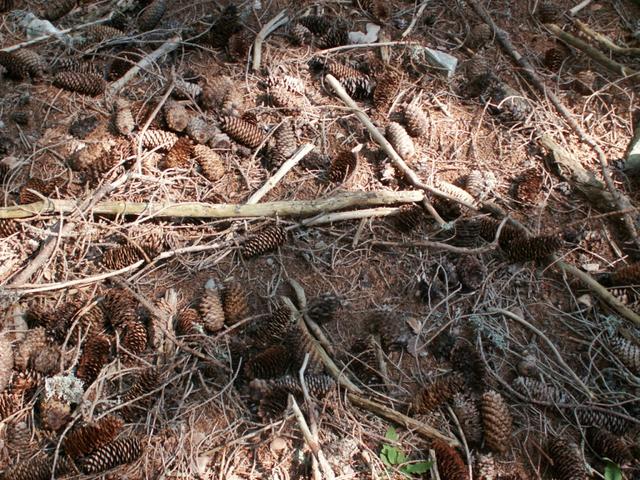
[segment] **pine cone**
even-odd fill
[[[242,28],[239,22],[237,7],[233,4],[227,6],[223,11],[218,19],[214,23],[209,31],[209,41],[212,47],[217,48],[223,48],[227,46],[229,40],[233,34],[239,32]]]
[[[353,3],[359,3],[361,8],[368,13],[375,19],[379,21],[383,21],[390,17],[390,12],[389,7],[385,1],[381,0],[357,0]]]
[[[247,239],[242,248],[242,255],[246,258],[256,257],[275,250],[280,246],[284,245],[287,240],[287,232],[281,225],[269,225]]]
[[[210,79],[202,90],[200,101],[202,108],[206,111],[215,111],[221,109],[224,102],[231,90],[236,90],[234,82],[230,77],[223,75],[218,75]]]
[[[328,17],[324,16],[310,15],[302,17],[298,20],[298,23],[305,27],[315,35],[322,35],[328,32],[333,25],[333,23]]]
[[[196,310],[192,308],[186,308],[178,317],[176,323],[175,329],[177,334],[181,336],[189,336],[197,334],[197,326],[201,324],[200,316]]]
[[[222,298],[225,320],[228,325],[233,325],[245,319],[249,313],[249,307],[245,290],[240,283],[233,282],[224,286],[222,294]]]
[[[53,463],[54,458],[40,451],[35,457],[28,459],[22,461],[5,471],[2,478],[5,480],[47,480],[52,477]],[[70,461],[64,457],[59,457],[56,466],[56,470],[54,478],[59,478],[64,475],[73,471],[73,467]]]
[[[32,367],[35,372],[47,375],[51,375],[57,373],[59,368],[61,355],[60,348],[58,345],[50,343],[36,354],[32,359]]]
[[[413,141],[404,128],[399,124],[395,122],[391,122],[387,125],[386,132],[386,136],[396,152],[404,159],[407,160],[411,158],[415,155],[415,147]]]
[[[112,288],[107,291],[104,300],[102,304],[106,315],[110,323],[114,328],[118,328],[122,325],[129,321],[138,321],[138,314],[137,312],[138,302],[134,296],[127,290],[118,288]]]
[[[102,25],[92,25],[84,30],[86,37],[89,43],[99,43],[117,38],[124,36],[124,32],[118,29],[111,26],[100,24]]]
[[[292,353],[293,363],[293,370],[298,371],[302,366],[307,353],[309,357],[306,371],[310,374],[320,374],[324,373],[324,365],[320,356],[316,348],[314,339],[309,332],[302,329],[298,324],[294,324],[285,335],[284,343]]]
[[[619,465],[623,465],[632,460],[632,455],[631,450],[625,441],[618,436],[607,431],[595,428],[591,428],[587,430],[587,439],[590,447],[602,458],[608,458]]]
[[[48,398],[41,398],[39,404],[40,420],[45,429],[57,432],[64,428],[71,421],[71,407],[68,401],[55,397]]]
[[[501,236],[499,243],[501,249],[506,252],[512,262],[524,262],[529,261],[542,260],[553,254],[562,247],[563,243],[562,239],[555,235],[542,235],[534,237],[516,236],[510,239],[506,236]]]
[[[116,58],[112,60],[108,66],[108,71],[107,78],[111,81],[117,80],[126,74],[140,59],[141,55],[135,51],[125,51],[118,54]]]
[[[194,146],[190,138],[186,137],[180,137],[170,150],[168,152],[163,159],[160,166],[163,170],[171,168],[184,168],[188,167],[190,159],[194,150]]]
[[[453,410],[461,426],[463,432],[468,443],[475,445],[481,444],[483,430],[482,425],[482,420],[478,409],[474,400],[473,399],[462,394],[456,394],[453,399]]]
[[[444,181],[437,181],[434,186],[439,190],[448,195],[456,199],[464,202],[470,204],[475,205],[475,200],[469,193],[463,189],[452,184]]]
[[[78,73],[69,71],[59,73],[55,76],[53,82],[54,86],[67,90],[90,96],[96,96],[103,93],[106,85],[103,79],[97,75],[88,73]]]
[[[190,117],[184,105],[172,101],[166,104],[163,110],[165,121],[169,129],[175,132],[180,132],[184,131],[189,123]]]
[[[202,296],[198,307],[204,328],[210,333],[215,333],[224,327],[224,311],[219,292],[213,289],[207,289],[203,296]]]
[[[113,442],[103,446],[87,457],[81,462],[80,468],[84,474],[93,474],[103,472],[115,467],[135,461],[142,455],[142,448],[139,440],[135,437],[128,437],[113,441]]]
[[[206,144],[211,139],[215,132],[214,127],[205,119],[199,116],[194,116],[189,119],[186,129],[187,134],[196,144]]]
[[[481,201],[491,193],[497,187],[497,180],[493,172],[489,171],[472,170],[466,177],[464,189],[476,200]]]
[[[429,385],[422,388],[416,396],[412,404],[415,411],[419,413],[427,413],[437,408],[443,404],[451,401],[456,394],[460,392],[464,385],[464,379],[458,374],[450,374],[437,379]]]
[[[266,345],[281,342],[285,339],[293,324],[292,313],[287,304],[279,303],[272,308],[271,315],[259,323],[257,328],[256,337],[261,344]]]
[[[626,420],[622,418],[602,411],[580,409],[575,412],[579,422],[582,427],[596,427],[607,430],[613,433],[622,435],[631,430],[631,424]]]
[[[32,434],[31,430],[26,422],[12,422],[7,425],[7,434],[6,432],[7,445],[13,455],[19,455],[23,458],[31,456],[31,455],[36,447],[36,442],[32,441],[31,434]]]
[[[221,130],[234,140],[250,148],[256,148],[264,141],[264,135],[261,129],[257,126],[251,123],[245,121],[239,118],[227,116],[223,116],[220,121]]]
[[[41,351],[49,342],[46,337],[46,333],[43,327],[38,326],[27,331],[24,339],[18,346],[15,352],[13,363],[16,369],[24,371],[31,365],[31,360],[37,352]]]
[[[607,287],[618,286],[629,286],[640,285],[640,262],[637,262],[617,268],[614,272],[599,276],[598,280],[602,285]]]
[[[273,88],[269,89],[269,94],[270,100],[273,106],[281,110],[286,115],[297,116],[303,111],[303,104],[300,97],[295,96],[283,88],[277,87]]]
[[[10,219],[0,219],[0,238],[5,238],[14,234],[21,230],[21,225],[17,221]]]
[[[119,270],[134,264],[139,261],[144,259],[143,255],[137,247],[132,245],[123,245],[109,249],[103,254],[102,263],[108,270]]]
[[[69,13],[76,5],[76,0],[58,0],[46,4],[46,9],[42,13],[42,17],[47,20],[54,21],[59,19]]]
[[[296,152],[298,146],[297,141],[293,127],[289,120],[285,120],[276,130],[274,133],[275,144],[275,148],[282,157],[289,158]]]
[[[468,469],[464,462],[461,455],[457,451],[442,440],[437,439],[432,442],[432,447],[435,452],[438,467],[438,471],[442,480],[466,480],[469,478],[468,473]]]
[[[22,396],[12,392],[5,391],[5,392],[0,393],[0,420],[3,420],[11,415],[17,411],[22,407]]]
[[[14,0],[0,0],[0,13],[1,13],[7,12],[13,10],[14,6]]]
[[[148,409],[152,404],[155,397],[148,394],[156,389],[160,384],[160,376],[158,371],[154,368],[148,368],[139,375],[138,379],[124,394],[121,399],[121,404],[128,404],[119,409],[125,420],[131,420],[135,418],[137,413],[146,415]]]
[[[198,98],[201,94],[203,89],[198,84],[180,79],[175,79],[175,87],[172,93],[174,97],[180,100],[194,100]]]
[[[371,97],[374,88],[374,84],[368,77],[359,77],[345,78],[340,81],[348,95],[355,99],[366,99]]]
[[[252,34],[245,30],[240,30],[230,37],[226,48],[229,59],[235,62],[244,62],[247,60],[249,51],[253,42],[254,38]]]
[[[419,226],[425,218],[424,210],[419,204],[405,204],[400,207],[397,214],[394,218],[394,225],[400,232],[409,233]]]
[[[450,240],[452,244],[463,247],[469,247],[471,248],[476,246],[480,237],[480,232],[481,226],[477,219],[466,219],[458,219],[454,224],[454,236]]]
[[[26,126],[30,124],[33,117],[32,112],[28,110],[19,110],[11,113],[11,120],[17,124],[22,126]]]
[[[513,382],[513,389],[534,401],[556,404],[566,403],[569,400],[566,394],[552,386],[548,385],[529,377],[517,377]]]
[[[486,455],[479,455],[476,461],[475,469],[475,473],[477,480],[496,480],[499,478],[496,473],[496,468],[494,458],[490,453]]]
[[[405,107],[404,112],[404,123],[405,123],[407,132],[414,137],[421,137],[427,135],[429,126],[428,120],[422,108],[416,103],[412,102]]]
[[[114,416],[106,416],[94,423],[85,425],[74,430],[67,435],[63,440],[62,447],[67,455],[76,460],[93,452],[112,442],[121,430],[124,423],[122,419]]]
[[[46,64],[42,57],[34,51],[25,49],[21,49],[13,52],[0,52],[0,63],[7,71],[8,76],[17,80],[23,80],[29,77],[36,78],[42,77],[46,68]]]
[[[399,91],[402,77],[398,72],[389,68],[384,71],[380,78],[378,78],[373,94],[373,104],[380,113],[387,114],[395,98]]]
[[[113,123],[116,130],[120,135],[127,136],[131,134],[136,126],[130,107],[126,101],[117,101],[113,119]]]
[[[575,78],[571,84],[571,87],[578,93],[582,95],[592,95],[597,88],[596,81],[596,77],[594,72],[590,70],[581,70],[575,74]]]
[[[553,469],[559,480],[586,480],[590,477],[583,463],[584,463],[579,453],[578,448],[575,444],[569,442],[562,438],[556,437],[551,440],[548,445],[549,455],[553,462]]]
[[[358,165],[358,155],[346,149],[338,152],[332,160],[327,176],[330,182],[337,183],[346,181],[356,170]]]
[[[640,376],[640,347],[634,344],[623,337],[619,336],[614,336],[609,339],[608,345],[617,359],[621,362],[636,376]]]
[[[85,385],[91,384],[98,376],[103,367],[108,363],[111,349],[111,344],[109,338],[105,335],[99,334],[90,338],[85,342],[80,359],[76,374],[78,378],[84,381]]]
[[[549,1],[545,1],[540,3],[537,9],[536,13],[539,19],[543,23],[553,23],[557,22],[560,18],[560,10],[558,6],[554,3]]]
[[[147,149],[154,150],[152,149],[168,150],[177,142],[178,138],[175,133],[163,130],[155,129],[149,129],[142,133],[141,137],[142,146]]]
[[[466,42],[467,46],[472,49],[477,50],[484,46],[492,40],[493,36],[493,32],[490,26],[485,23],[481,23],[474,26],[471,30],[469,34],[468,42]]]
[[[323,49],[333,48],[348,44],[349,40],[348,36],[349,32],[347,28],[341,24],[334,24],[327,32],[318,39],[318,46]]]
[[[16,396],[19,400],[18,405],[20,406],[22,401],[29,401],[36,392],[39,387],[43,386],[44,380],[41,374],[31,369],[26,369],[28,370],[18,372],[16,376],[15,372],[11,383],[10,390],[11,394]],[[7,392],[3,392],[5,393],[10,394]]]
[[[88,73],[96,75],[101,76],[101,71],[95,63],[91,62],[84,61],[80,61],[74,58],[62,58],[58,60],[53,69],[53,73],[70,72],[83,73]]]
[[[302,388],[298,376],[284,376],[277,379],[269,380],[259,380],[252,382],[252,386],[262,392],[267,392],[274,389],[283,389],[295,396],[302,396]],[[303,377],[310,396],[320,399],[324,397],[332,391],[337,386],[332,377],[325,375],[308,374]]]
[[[544,65],[550,70],[554,72],[558,72],[561,68],[563,64],[569,56],[570,52],[567,48],[561,45],[556,46],[546,50],[543,61]]]
[[[470,255],[465,255],[460,258],[456,264],[456,272],[458,275],[458,279],[466,291],[475,291],[481,287],[487,275],[487,269],[484,263],[479,260],[476,256]]]
[[[55,191],[55,184],[48,184],[37,178],[31,178],[19,189],[18,200],[19,204],[23,205],[42,201],[41,197],[30,190],[40,193],[43,196],[47,197]]]
[[[223,177],[225,173],[225,168],[221,158],[214,150],[204,145],[196,145],[194,148],[194,155],[201,168],[202,175],[211,182],[215,182]]]
[[[294,45],[299,46],[306,45],[311,43],[312,33],[307,27],[298,22],[294,22],[289,28],[289,35],[291,40]]]
[[[284,375],[290,369],[292,357],[289,348],[283,345],[274,345],[264,350],[250,359],[245,365],[244,373],[247,378],[251,379],[260,378],[258,379],[275,378]]]
[[[310,319],[319,324],[324,324],[334,319],[335,312],[341,305],[340,299],[332,293],[323,294],[311,300],[308,305],[306,312]]]
[[[141,321],[137,320],[135,321],[128,321],[123,325],[124,331],[121,343],[121,346],[123,350],[123,359],[126,361],[137,356],[146,350],[148,339],[148,333],[146,325]]]
[[[154,29],[159,24],[167,9],[167,0],[155,0],[143,10],[138,19],[138,24],[140,31],[149,31]]]
[[[363,384],[368,385],[377,384],[381,382],[381,377],[377,370],[378,366],[378,362],[376,354],[371,346],[370,342],[361,338],[352,344],[348,351],[350,355],[349,368],[354,374]]]
[[[507,405],[504,399],[498,392],[492,391],[488,391],[481,396],[481,408],[485,437],[485,442],[488,448],[499,453],[505,453],[509,448],[509,441],[512,434],[512,418]]]
[[[288,75],[279,75],[271,74],[261,83],[261,87],[270,89],[278,87],[299,96],[304,96],[306,92],[305,82],[300,78]]]

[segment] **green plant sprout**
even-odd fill
[[[605,467],[604,476],[606,480],[622,480],[623,478],[621,470],[619,466],[615,462],[608,461]]]
[[[432,462],[423,460],[413,461],[408,461],[407,455],[400,449],[389,444],[384,443],[380,453],[380,458],[387,468],[394,469],[398,471],[408,478],[413,478],[413,474],[420,474],[425,473],[432,467]],[[390,426],[385,434],[385,438],[396,443],[399,437],[394,427]]]

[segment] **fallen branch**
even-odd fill
[[[522,67],[522,71],[537,89],[546,96],[574,132],[578,135],[579,139],[590,147],[596,153],[607,188],[613,196],[620,211],[625,211],[631,206],[627,199],[616,189],[612,179],[607,170],[607,162],[604,152],[599,146],[577,123],[571,114],[553,92],[546,89],[543,81],[529,61],[519,53],[511,42],[506,32],[498,28],[492,18],[476,0],[468,0],[470,4],[482,20],[490,26],[496,38],[506,52]],[[625,213],[624,218],[625,225],[636,246],[640,249],[640,240],[634,222],[629,215]],[[552,23],[546,27],[553,27]]]
[[[638,74],[638,72],[622,64],[611,59],[605,54],[581,39],[574,36],[569,33],[564,31],[558,26],[554,24],[546,24],[546,27],[558,38],[564,42],[578,49],[591,58],[613,72],[621,75],[625,77]]]
[[[175,35],[169,39],[158,48],[142,59],[126,72],[124,76],[117,81],[111,84],[107,90],[106,95],[108,97],[113,97],[133,79],[141,70],[145,70],[159,58],[164,55],[176,49],[180,44],[182,40],[181,35]]]
[[[560,365],[571,375],[582,390],[593,401],[596,397],[594,394],[589,388],[571,368],[564,360],[560,352],[550,339],[539,329],[521,317],[510,311],[503,309],[492,309],[487,313],[492,314],[496,313],[501,314],[521,324],[536,334],[544,341],[554,354]]]
[[[266,38],[273,32],[288,22],[289,20],[288,16],[286,16],[286,10],[283,10],[266,24],[265,24],[256,37],[253,46],[253,53],[252,70],[255,71],[259,70],[261,65],[262,51],[262,46]]]
[[[304,216],[315,215],[347,208],[420,202],[425,197],[422,191],[371,191],[369,192],[350,192],[322,199],[295,201],[275,201],[252,205],[234,204],[178,203],[138,203],[118,201],[99,202],[89,210],[92,214],[121,216],[126,215],[156,217],[199,218],[271,217],[276,216]],[[47,201],[24,205],[0,208],[0,218],[27,218],[44,215],[74,212],[80,207],[76,200],[63,200],[47,199]]]
[[[630,55],[636,55],[640,54],[640,48],[636,48],[622,47],[616,44],[608,37],[595,31],[582,21],[575,19],[574,21],[580,30],[596,41],[603,47],[617,54]]]
[[[299,223],[304,226],[313,226],[341,221],[378,217],[382,217],[394,215],[399,213],[401,209],[394,207],[380,207],[378,208],[357,210],[324,214],[316,217],[305,219]]]
[[[246,204],[249,205],[258,203],[270,190],[274,188],[277,183],[311,151],[316,147],[312,144],[305,144],[299,148],[291,158],[284,162],[275,174],[268,179],[262,187],[258,190],[247,200]]]

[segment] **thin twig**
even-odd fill
[[[256,37],[253,46],[253,53],[252,70],[256,71],[260,70],[262,54],[262,45],[267,37],[273,32],[288,22],[289,20],[288,16],[286,16],[286,10],[283,10],[266,24],[265,24]]]

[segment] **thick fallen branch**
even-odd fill
[[[130,69],[126,73],[126,74],[117,81],[111,84],[108,88],[106,94],[107,97],[113,97],[142,70],[144,70],[151,66],[157,59],[174,50],[179,46],[182,40],[181,35],[175,35],[165,42],[158,48],[142,59]]]
[[[118,201],[100,202],[91,208],[90,212],[95,215],[126,215],[156,217],[203,218],[265,217],[282,216],[310,216],[348,208],[420,202],[425,197],[422,191],[372,191],[346,193],[322,199],[298,201],[275,201],[252,205],[236,204],[178,203],[138,203]],[[61,200],[47,199],[47,202],[37,202],[32,204],[0,208],[0,218],[28,218],[36,216],[75,212],[79,207],[78,202],[73,200]]]
[[[577,19],[573,20],[580,30],[598,42],[602,46],[615,53],[626,55],[636,55],[640,54],[640,48],[622,47],[616,44],[608,37],[592,29],[585,23]]]
[[[286,15],[286,10],[283,10],[266,24],[264,26],[257,35],[253,45],[253,53],[252,70],[255,71],[259,70],[261,65],[262,51],[262,45],[267,37],[276,30],[287,23],[289,19]]]
[[[551,91],[545,88],[544,82],[529,61],[519,53],[511,42],[507,33],[499,29],[491,17],[477,0],[468,0],[470,4],[482,20],[490,26],[494,33],[495,37],[507,53],[522,67],[522,71],[537,89],[546,96],[569,126],[578,136],[582,142],[586,144],[596,153],[607,188],[615,200],[617,206],[620,211],[625,211],[631,206],[627,199],[617,190],[607,169],[607,160],[603,151],[597,143],[580,127],[571,114],[556,95]],[[640,249],[640,240],[633,220],[628,214],[624,214],[625,225],[636,246]]]
[[[558,26],[554,24],[547,24],[546,27],[558,38],[564,42],[582,51],[583,53],[613,72],[626,77],[638,74],[638,72],[622,64],[611,59],[605,54],[581,39],[574,36],[569,33],[564,31]]]

